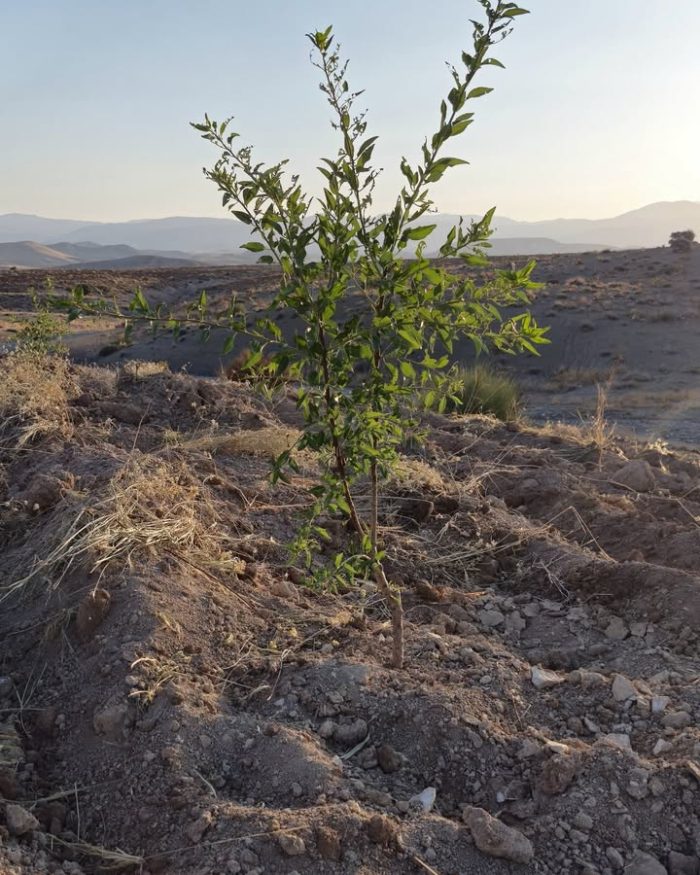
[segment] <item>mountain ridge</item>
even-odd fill
[[[211,262],[211,255],[236,252],[249,237],[248,227],[232,218],[174,216],[157,219],[138,219],[120,222],[83,222],[72,219],[55,219],[30,214],[10,213],[0,216],[0,243],[34,242],[41,245],[89,244],[107,246],[120,245],[166,257],[204,259]],[[659,201],[612,217],[600,219],[560,219],[524,221],[495,215],[492,242],[540,239],[550,248],[538,254],[606,248],[644,248],[664,245],[672,231],[693,228],[700,232],[700,201]],[[460,216],[437,212],[430,218],[437,226],[435,239],[444,235]],[[524,254],[535,253],[531,244],[521,244]],[[466,221],[479,217],[464,215]]]

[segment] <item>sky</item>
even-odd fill
[[[377,210],[389,207],[401,181],[397,168],[400,157],[416,158],[424,136],[434,130],[439,102],[451,85],[445,61],[456,61],[470,42],[470,19],[482,11],[476,0],[196,0],[0,0],[0,213],[23,212],[55,217],[113,221],[172,215],[224,216],[217,191],[201,172],[217,155],[187,124],[208,114],[217,120],[234,114],[234,127],[264,161],[287,157],[312,193],[319,191],[318,158],[334,153],[335,140],[304,34],[331,24],[350,63],[350,80],[368,111],[369,132],[380,136],[375,156],[384,171],[377,189]],[[477,121],[449,150],[471,163],[448,174],[434,192],[441,212],[478,214],[495,205],[500,214],[523,220],[565,217],[605,218],[659,200],[700,200],[700,112],[696,111],[700,81],[700,2],[692,0],[524,0],[532,15],[517,18],[515,30],[496,53],[508,69],[492,69],[479,80],[496,91],[474,103]]]

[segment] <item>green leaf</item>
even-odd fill
[[[404,327],[397,331],[398,335],[404,339],[413,350],[421,349],[422,344],[421,336],[416,328],[408,327]]]
[[[490,93],[494,90],[492,89],[494,88],[481,86],[473,89],[469,91],[467,95],[467,99],[472,99],[481,97]]]
[[[240,248],[250,251],[255,253],[264,251],[266,248],[262,243],[255,241],[251,241],[241,245]]]
[[[431,225],[428,225],[411,228],[405,230],[401,238],[406,241],[410,240],[417,241],[427,238],[437,227],[436,223]]]
[[[439,181],[439,180],[449,168],[462,165],[469,164],[466,160],[453,157],[449,157],[439,159],[434,163],[426,177],[426,181],[431,183]]]

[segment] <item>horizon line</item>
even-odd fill
[[[135,224],[135,223],[161,221],[169,219],[205,219],[238,221],[223,211],[225,215],[193,215],[173,214],[127,219],[78,219],[62,216],[53,216],[37,213],[29,213],[14,211],[0,214],[0,219],[14,216],[61,221],[77,222],[86,225]],[[500,218],[520,223],[535,224],[546,222],[569,221],[604,221],[617,218],[652,206],[688,204],[700,206],[700,200],[686,199],[677,200],[662,200],[649,202],[626,210],[620,213],[593,218],[585,216],[559,216],[542,219],[522,219],[503,214],[496,213],[493,219]],[[483,215],[479,213],[463,213],[445,212],[438,210],[431,215],[453,216],[457,217],[476,216]]]

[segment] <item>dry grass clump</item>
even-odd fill
[[[597,392],[596,409],[587,426],[587,432],[591,442],[598,452],[598,466],[602,467],[602,457],[604,452],[611,446],[614,435],[614,426],[609,423],[606,418],[608,387],[599,383],[596,388]]]
[[[268,426],[259,429],[251,430],[244,430],[223,434],[209,434],[190,439],[180,443],[183,450],[228,455],[246,455],[259,456],[273,460],[284,452],[293,448],[300,437],[300,432],[293,428],[284,428],[276,426]]]
[[[118,376],[116,371],[108,367],[93,365],[80,365],[74,367],[75,376],[82,392],[88,393],[98,398],[109,398],[115,394],[117,387]]]
[[[119,371],[119,378],[134,381],[144,380],[152,376],[171,373],[168,363],[164,361],[151,361],[129,360],[122,365]]]
[[[137,558],[167,554],[193,565],[236,574],[243,570],[244,562],[232,553],[233,541],[229,529],[223,527],[209,491],[191,477],[184,462],[136,456],[130,458],[108,483],[105,496],[98,500],[76,496],[68,509],[64,504],[56,514],[56,526],[46,525],[43,530],[48,534],[44,543],[35,542],[30,546],[37,557],[28,573],[0,589],[0,602],[32,583],[42,582],[47,588],[56,589],[71,571],[85,566],[91,574],[97,574],[96,587],[107,570],[130,568]]]
[[[440,471],[420,459],[401,457],[392,473],[389,488],[394,487],[403,488],[407,487],[414,488],[420,487],[436,492],[444,492],[446,487],[445,481]]]
[[[67,438],[73,432],[68,403],[77,390],[70,374],[68,361],[63,356],[43,355],[33,352],[17,351],[4,356],[2,360],[2,379],[0,383],[0,446],[22,448],[39,438],[57,434]]]

